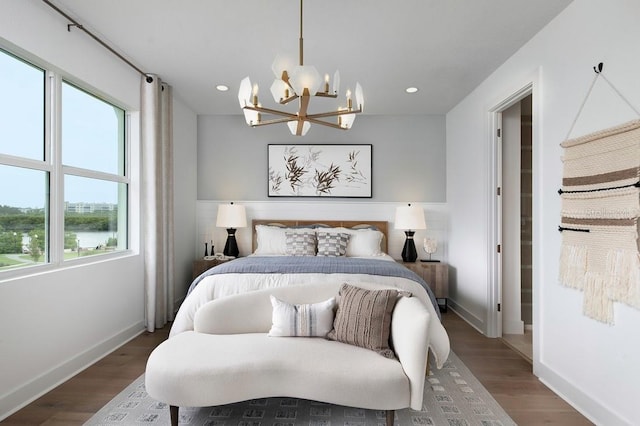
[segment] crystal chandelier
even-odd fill
[[[303,64],[303,0],[300,1],[299,65],[295,66],[287,61],[285,57],[278,55],[274,61],[272,68],[276,78],[271,86],[270,90],[275,102],[281,105],[286,105],[298,98],[299,104],[298,111],[294,113],[263,107],[258,100],[258,84],[252,86],[250,79],[246,77],[241,81],[238,96],[240,105],[243,110],[247,124],[254,127],[286,122],[292,134],[298,136],[304,136],[308,131],[312,123],[345,130],[350,129],[355,119],[355,115],[362,112],[364,103],[362,87],[356,82],[354,108],[351,91],[347,89],[345,105],[328,112],[309,114],[308,109],[312,96],[320,98],[338,98],[340,79],[339,70],[334,75],[331,90],[329,75],[325,74],[324,83],[315,66]],[[277,117],[264,120],[262,115],[276,116]],[[327,121],[331,117],[334,121]]]

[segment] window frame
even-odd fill
[[[43,71],[44,85],[44,110],[43,161],[0,153],[0,165],[5,165],[41,171],[48,173],[48,196],[45,203],[45,231],[48,236],[45,252],[45,261],[38,264],[0,270],[0,282],[6,279],[29,275],[40,272],[84,265],[132,255],[132,191],[131,168],[131,122],[132,112],[121,103],[104,94],[100,91],[66,73],[46,65],[40,60],[31,58],[26,53],[18,54],[0,43],[0,54],[7,54],[17,60]],[[110,252],[64,260],[64,210],[65,206],[64,187],[65,175],[69,175],[101,180],[126,185],[125,203],[126,211],[117,213],[124,218],[126,248]],[[71,166],[62,165],[62,88],[63,82],[72,86],[99,100],[107,103],[124,111],[123,148],[123,166],[122,175]]]

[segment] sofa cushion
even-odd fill
[[[272,326],[268,335],[274,337],[325,337],[329,331],[333,328],[335,298],[331,298],[323,302],[311,304],[291,304],[281,300],[270,294],[270,300],[273,308],[272,319]]]
[[[329,339],[370,349],[388,358],[395,358],[394,354],[389,345],[389,339],[391,324],[391,315],[399,293],[395,289],[377,290],[369,290],[344,283],[341,287],[339,293],[339,301],[333,328],[327,336]]]

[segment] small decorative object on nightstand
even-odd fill
[[[404,262],[415,262],[417,258],[417,253],[413,237],[416,232],[413,230],[426,229],[425,218],[423,208],[409,204],[406,206],[396,207],[395,226],[396,229],[404,229],[406,237],[402,253],[402,258]]]
[[[429,259],[421,259],[421,262],[441,262],[438,260],[432,260],[432,254],[436,252],[437,250],[438,244],[437,240],[433,239],[434,238],[425,237],[423,241],[423,250],[429,255]]]

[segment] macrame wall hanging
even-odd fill
[[[565,140],[561,145],[563,149],[563,174],[562,187],[559,191],[561,198],[561,222],[562,240],[559,281],[562,285],[584,291],[583,311],[586,316],[608,324],[614,324],[614,302],[619,302],[640,309],[640,258],[638,240],[638,218],[640,214],[640,119],[572,139],[568,138],[598,78],[603,79],[633,110],[640,118],[640,113],[602,74],[603,63],[593,68],[596,75]]]

